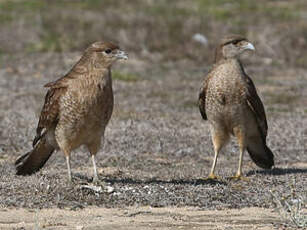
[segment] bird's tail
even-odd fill
[[[253,138],[249,139],[247,146],[247,150],[251,158],[257,166],[262,167],[260,168],[268,169],[272,168],[273,165],[274,167],[274,156],[272,152],[266,144],[262,139],[258,137],[259,138]]]
[[[16,173],[18,175],[30,175],[40,170],[44,165],[52,154],[55,149],[52,145],[49,144],[45,136],[34,146],[33,150],[25,154],[20,157],[15,161]]]

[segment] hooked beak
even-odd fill
[[[114,56],[118,59],[122,59],[127,60],[128,58],[128,54],[125,52],[121,50],[118,50],[116,54]]]
[[[253,44],[249,42],[247,44],[243,46],[243,49],[246,50],[250,50],[255,51],[255,48]]]

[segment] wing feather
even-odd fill
[[[205,79],[201,88],[200,89],[198,103],[199,108],[201,115],[204,120],[207,120],[206,107],[206,97],[208,86],[209,81],[213,75],[209,73]]]
[[[246,75],[247,95],[247,102],[250,108],[253,112],[255,115],[258,127],[261,132],[262,139],[265,141],[267,134],[268,128],[266,116],[263,104],[260,98],[257,93],[257,91],[253,82],[249,76],[245,74]]]
[[[59,113],[60,107],[60,100],[62,95],[66,92],[67,88],[70,84],[70,81],[75,79],[79,76],[88,73],[88,69],[84,63],[86,62],[88,58],[87,55],[83,55],[79,61],[75,65],[67,74],[57,80],[53,82],[47,83],[44,87],[50,88],[49,89],[45,97],[45,102],[41,112],[40,117],[36,131],[36,136],[33,141],[33,146],[40,140],[46,131],[57,124],[58,120]]]
[[[50,88],[47,93],[45,97],[45,102],[41,112],[38,124],[36,131],[36,136],[33,141],[33,146],[40,140],[46,131],[57,124],[58,120],[59,113],[60,107],[60,99],[66,90],[66,87],[63,87],[59,88]]]

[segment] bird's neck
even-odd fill
[[[223,57],[222,46],[218,46],[215,51],[215,59],[214,63],[218,63],[219,61],[223,59]]]
[[[84,66],[86,69],[87,74],[82,74],[78,75],[78,77],[80,81],[81,84],[90,85],[95,85],[100,84],[103,82],[110,82],[111,80],[111,68],[110,66],[106,66],[95,63],[86,63]]]
[[[101,71],[110,70],[111,66],[111,64],[109,63],[98,60],[93,60],[90,64],[90,65],[94,71]]]
[[[80,79],[77,84],[79,84],[81,90],[82,88],[85,93],[88,93],[88,95],[92,95],[101,93],[101,89],[105,89],[106,88],[110,90],[112,90],[112,84],[111,73],[110,68],[99,68],[94,71],[90,71],[88,75],[86,76],[80,76]]]
[[[92,68],[90,72],[91,73],[89,77],[91,79],[94,81],[98,82],[101,81],[109,81],[111,77],[111,68],[109,67],[104,67],[100,66],[98,67],[92,66]]]
[[[228,58],[222,57],[219,61],[214,64],[216,65],[220,65],[225,63],[233,65],[236,65],[240,67],[240,68],[244,68],[242,66],[242,64],[239,58],[235,57]]]
[[[86,67],[89,73],[90,73],[89,76],[91,78],[95,78],[95,80],[99,79],[108,78],[110,77],[111,69],[111,65],[107,64],[109,63],[100,62],[96,60],[92,60],[86,63]]]
[[[214,68],[218,71],[223,72],[222,76],[228,76],[230,72],[231,73],[236,73],[235,76],[245,77],[245,72],[242,64],[238,58],[229,58],[227,59],[222,59],[217,63],[215,63]]]

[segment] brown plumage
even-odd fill
[[[216,50],[216,54],[215,63],[212,69],[208,74],[204,81],[200,91],[198,104],[202,116],[204,120],[208,120],[210,124],[211,134],[214,147],[215,155],[209,178],[216,178],[214,172],[219,152],[224,145],[228,142],[230,135],[234,135],[237,139],[240,150],[239,167],[235,177],[240,178],[242,174],[242,162],[244,150],[247,149],[252,159],[259,167],[269,169],[274,165],[274,158],[273,154],[266,144],[267,130],[268,129],[264,107],[258,95],[255,87],[251,79],[245,72],[238,56],[246,50],[254,50],[254,46],[244,37],[236,35],[232,35],[224,38]]]
[[[94,180],[98,179],[95,161],[95,156],[101,145],[101,139],[103,139],[105,129],[111,116],[113,108],[113,96],[111,74],[111,67],[114,62],[119,59],[127,59],[126,53],[120,50],[118,46],[107,42],[95,42],[88,47],[81,58],[66,75],[54,82],[46,84],[45,87],[49,88],[45,98],[45,103],[42,109],[36,132],[36,136],[33,142],[33,150],[25,154],[16,160],[15,165],[16,165],[17,175],[30,175],[42,168],[55,149],[60,149],[65,154],[67,163],[69,180],[71,180],[70,159],[70,152],[83,144],[87,147],[92,157],[94,172]]]

